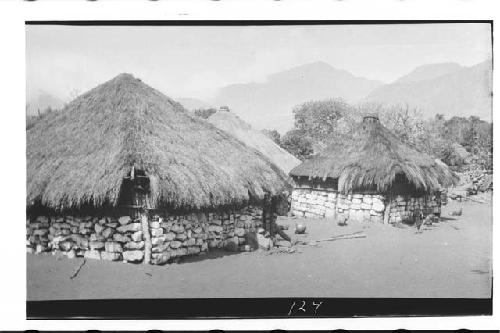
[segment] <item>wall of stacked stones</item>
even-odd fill
[[[116,217],[107,217],[47,216],[40,216],[27,220],[26,232],[26,239],[27,251],[32,253],[51,252],[55,253],[59,252],[71,258],[77,257],[138,263],[164,264],[181,257],[203,253],[212,248],[219,248],[231,251],[252,251],[251,237],[262,224],[262,209],[255,207],[248,207],[237,211],[204,213],[170,216],[161,214],[150,217],[145,225],[140,219],[134,219],[128,216]]]
[[[385,195],[364,193],[344,195],[335,191],[328,190],[298,188],[293,190],[292,195],[292,205],[291,209],[294,216],[312,218],[319,218],[332,217],[338,220],[346,219],[351,220],[363,221],[384,222],[384,213],[389,200]],[[390,212],[388,223],[402,222],[406,219],[411,219],[415,211],[419,209],[426,215],[433,213],[440,213],[440,207],[437,198],[433,195],[418,197],[398,195],[393,197],[389,206]]]

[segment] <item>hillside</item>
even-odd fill
[[[436,64],[432,64],[419,66],[409,73],[401,77],[394,82],[397,83],[406,83],[417,82],[425,80],[433,79],[441,76],[456,72],[464,68],[460,65],[456,63],[440,63]]]
[[[218,128],[230,134],[246,144],[246,145],[259,151],[286,173],[287,173],[294,167],[301,163],[299,160],[277,145],[277,144],[264,134],[252,128],[249,124],[245,122],[232,112],[219,111],[208,118],[208,121]]]
[[[391,84],[381,86],[374,90],[366,97],[364,101],[391,104],[407,103],[411,106],[419,108],[425,117],[431,117],[438,113],[443,114],[447,117],[458,116],[468,117],[472,115],[477,116],[486,121],[492,121],[492,72],[491,61],[486,61],[470,67],[462,67],[458,69],[436,77],[429,77],[429,66],[426,70],[415,71]]]
[[[196,109],[204,109],[212,107],[210,104],[199,99],[193,98],[177,98],[176,101],[177,101],[186,109],[190,111],[192,111]]]
[[[315,62],[273,74],[268,76],[265,82],[257,83],[233,84],[220,89],[212,101],[212,105],[227,105],[240,117],[257,129],[276,129],[281,132],[285,132],[293,126],[293,119],[292,108],[301,103],[311,100],[340,97],[349,102],[355,102],[361,99],[374,89],[382,84],[381,82],[357,77],[346,71],[336,69],[324,62]]]

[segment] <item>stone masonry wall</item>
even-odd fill
[[[298,188],[293,190],[292,195],[292,212],[296,217],[317,218],[332,217],[338,220],[345,219],[363,221],[384,222],[384,215],[388,200],[387,196],[376,194],[354,194],[344,195],[334,191]],[[412,217],[415,210],[420,209],[427,215],[431,213],[440,213],[440,207],[436,196],[432,195],[415,198],[415,197],[397,195],[393,198],[390,207],[389,223],[401,222]]]
[[[61,252],[71,258],[75,257],[139,263],[144,262],[149,262],[153,264],[164,264],[180,257],[207,252],[211,248],[222,248],[232,251],[252,251],[249,234],[254,234],[261,225],[262,210],[255,207],[248,207],[237,211],[217,213],[200,213],[177,216],[154,215],[149,219],[146,227],[142,224],[140,219],[134,219],[128,216],[116,217],[39,216],[27,221],[27,251],[36,253],[47,252]]]

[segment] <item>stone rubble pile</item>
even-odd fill
[[[460,179],[458,186],[450,188],[448,191],[449,192],[448,197],[453,200],[460,200],[464,199],[468,196],[475,195],[489,191],[493,189],[493,174],[492,170],[474,169],[458,174]]]
[[[71,258],[77,257],[138,263],[145,262],[161,265],[183,256],[195,255],[206,252],[211,248],[223,248],[230,251],[249,251],[256,248],[247,242],[262,224],[262,210],[256,207],[248,207],[237,211],[222,213],[199,213],[180,216],[164,216],[156,215],[149,219],[145,229],[140,219],[134,219],[128,216],[123,216],[118,218],[110,217],[39,216],[31,220],[27,220],[26,231],[27,251],[32,253],[51,252],[60,252]]]

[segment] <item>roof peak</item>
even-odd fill
[[[133,76],[133,74],[129,73],[121,73],[117,75],[113,80],[140,80]]]

